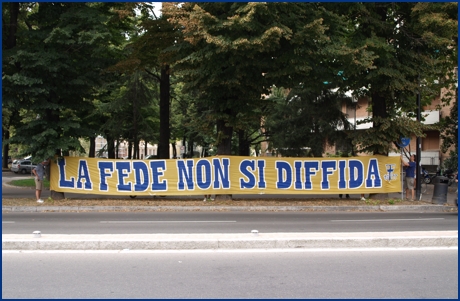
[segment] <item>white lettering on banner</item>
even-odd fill
[[[250,160],[246,159],[241,161],[239,168],[240,173],[245,177],[240,179],[240,189],[254,189],[257,181],[257,188],[262,189],[266,189],[265,174],[265,160]],[[258,172],[257,174],[254,174],[257,168]]]
[[[188,190],[195,191],[195,183],[200,189],[204,190],[208,189],[212,186],[213,189],[230,189],[230,160],[227,158],[213,158],[212,163],[207,159],[201,159],[196,161],[192,159],[186,160],[177,160],[178,178],[178,185],[177,189],[180,191]]]
[[[86,160],[79,160],[78,174],[77,185],[77,189],[82,189],[83,187],[82,181],[83,181],[85,186],[84,189],[87,190],[92,190],[92,183],[90,177],[90,175],[87,162]]]
[[[70,178],[70,180],[66,180],[65,165],[66,162],[63,158],[62,160],[58,160],[59,174],[59,182],[58,186],[61,188],[75,188],[75,178],[73,177]]]
[[[275,166],[277,170],[277,177],[276,188],[281,189],[288,189],[292,187],[293,183],[296,190],[311,190],[317,187],[313,187],[312,178],[318,175],[318,171],[320,171],[321,180],[320,185],[321,190],[328,190],[331,188],[330,177],[338,172],[338,181],[337,186],[340,190],[349,188],[354,189],[361,187],[364,181],[364,164],[358,160],[322,160],[320,169],[320,162],[316,160],[306,160],[304,161],[294,161],[294,170],[289,162],[283,161],[276,161]],[[378,161],[375,159],[371,159],[368,168],[366,176],[366,188],[378,188],[382,187],[381,177],[378,168]]]

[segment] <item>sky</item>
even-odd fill
[[[160,10],[162,7],[162,2],[153,2],[154,7],[155,7],[154,11],[157,17],[159,17],[161,14]]]

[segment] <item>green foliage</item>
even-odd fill
[[[127,139],[135,144],[141,139],[152,142],[168,138],[171,127],[173,141],[177,138],[211,148],[217,146],[219,154],[243,154],[266,135],[272,146],[285,156],[320,156],[327,145],[336,142],[354,146],[360,151],[383,155],[394,149],[401,136],[423,136],[423,130],[442,129],[443,152],[454,146],[453,158],[457,156],[458,142],[457,95],[447,95],[442,101],[454,104],[451,115],[435,127],[427,127],[413,120],[416,110],[416,96],[420,91],[423,106],[439,95],[440,88],[452,87],[456,77],[451,73],[457,62],[457,44],[458,6],[456,2],[306,3],[256,2],[164,3],[162,17],[152,16],[152,3],[3,3],[3,78],[2,108],[4,143],[11,143],[18,147],[20,153],[40,157],[52,156],[57,152],[84,151],[80,141],[103,134],[114,139]],[[362,122],[373,122],[373,129],[353,132],[341,111],[340,104],[345,100],[344,91],[352,90],[356,96],[369,96],[372,116]],[[171,123],[169,109],[169,78],[173,80]]]
[[[398,199],[389,199],[388,202],[388,204],[393,205],[399,203],[400,203],[404,200]]]
[[[362,151],[382,154],[386,154],[399,137],[400,131],[422,137],[421,125],[397,121],[402,116],[414,117],[417,108],[416,101],[416,94],[420,91],[422,98],[422,106],[439,94],[440,87],[448,87],[451,83],[453,77],[448,74],[457,63],[457,3],[373,3],[369,2],[349,6],[348,14],[356,17],[349,20],[355,29],[351,31],[347,43],[352,47],[365,47],[377,56],[373,63],[373,68],[359,73],[352,74],[348,79],[351,88],[356,91],[360,90],[372,100],[372,116],[368,121],[373,122],[373,128],[368,130],[359,132],[359,137],[354,137],[354,142]],[[404,126],[401,130],[397,126]]]
[[[185,42],[170,50],[177,53],[177,62],[173,67],[184,82],[184,92],[198,92],[197,98],[206,107],[212,108],[211,112],[217,123],[215,145],[225,145],[222,149],[226,155],[230,153],[229,145],[233,129],[247,129],[247,122],[253,124],[260,121],[262,116],[257,109],[269,105],[261,95],[268,94],[271,86],[296,87],[301,81],[315,86],[326,80],[335,81],[335,74],[346,64],[350,70],[359,70],[370,67],[372,57],[368,55],[359,56],[366,48],[350,49],[344,45],[345,31],[340,25],[345,25],[344,17],[327,10],[320,3],[259,3],[187,3],[170,8],[166,12],[181,30]]]
[[[102,83],[104,69],[114,62],[117,52],[116,46],[120,41],[121,33],[113,29],[119,24],[113,21],[114,15],[109,4],[67,3],[34,3],[34,9],[21,14],[29,27],[21,29],[17,34],[18,45],[4,52],[3,94],[6,107],[12,108],[19,107],[25,109],[28,113],[16,127],[15,134],[11,139],[12,143],[22,144],[24,153],[40,157],[53,156],[57,151],[65,153],[72,150],[84,151],[78,139],[94,131],[83,122],[84,114],[94,109],[91,101],[94,88]]]
[[[359,131],[350,131],[348,134],[351,139],[353,144],[362,152],[373,153],[386,154],[390,151],[398,151],[398,143],[401,137],[410,137],[411,133],[419,137],[424,137],[423,129],[424,130],[434,129],[436,127],[432,126],[424,125],[410,118],[403,116],[399,117],[389,118],[374,117],[373,120],[375,126],[367,130],[365,134],[364,134]],[[369,122],[370,118],[363,121],[361,122]]]
[[[351,157],[352,155],[352,153],[345,153],[340,151],[336,151],[336,153],[334,154],[326,153],[326,157],[335,158],[347,157]]]
[[[375,205],[373,206],[377,205],[380,205],[380,201],[379,200],[367,199],[366,198],[365,203],[368,205]]]
[[[286,97],[272,98],[275,102],[272,112],[266,119],[266,126],[272,145],[282,156],[295,157],[311,156],[320,157],[324,152],[325,148],[328,144],[332,144],[341,137],[345,133],[342,131],[337,131],[338,127],[349,131],[350,127],[345,115],[341,111],[341,107],[342,101],[346,100],[346,96],[334,92],[329,90],[317,91],[311,88],[299,87],[291,91]]]
[[[454,149],[456,150],[451,150],[449,153],[449,157],[443,161],[442,168],[443,169],[450,169],[456,171],[458,170],[458,149]]]
[[[158,110],[157,106],[158,98],[158,94],[156,90],[156,86],[151,84],[151,78],[144,72],[139,71],[123,76],[111,86],[111,91],[107,91],[107,96],[98,105],[97,115],[106,114],[105,122],[101,127],[101,131],[110,134],[110,136],[134,142],[142,138],[146,141],[155,141],[157,138],[154,131],[158,129]]]
[[[442,142],[441,149],[443,152],[447,152],[450,147],[455,147],[455,149],[458,149],[458,103],[457,98],[455,98],[452,106],[449,115],[442,118],[440,122],[440,126],[442,130],[440,137],[442,138]]]
[[[457,95],[455,95],[451,109],[449,115],[442,118],[440,122],[440,126],[441,130],[440,138],[442,139],[441,150],[443,152],[449,151],[449,158],[443,161],[444,168],[458,170],[458,104]],[[456,88],[456,94],[459,92]]]

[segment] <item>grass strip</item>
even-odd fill
[[[22,187],[29,187],[33,188],[35,187],[35,183],[34,178],[30,178],[32,179],[24,179],[14,180],[9,183],[11,185]],[[43,183],[44,188],[48,188],[50,187],[50,183],[49,180],[45,179],[44,178]]]

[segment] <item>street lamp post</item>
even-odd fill
[[[420,200],[421,194],[421,137],[417,137],[416,140],[416,180],[415,178],[416,184],[416,200]],[[417,114],[416,118],[419,123],[421,122],[421,104],[420,85],[419,85],[417,93]]]

